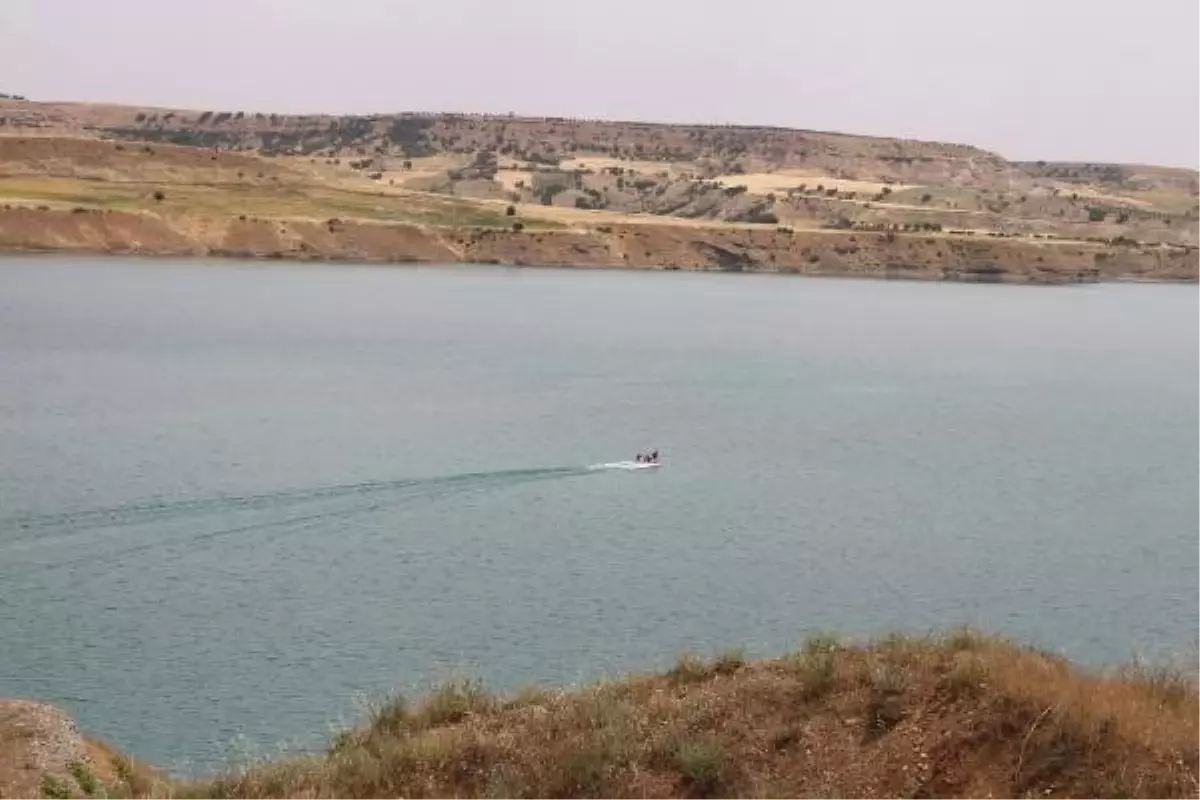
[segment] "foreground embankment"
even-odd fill
[[[1133,279],[1195,282],[1200,274],[1197,248],[1165,245],[1110,244],[1058,240],[957,235],[668,224],[618,224],[570,229],[520,229],[488,227],[443,227],[333,219],[325,220],[258,218],[244,215],[213,217],[87,208],[65,209],[11,207],[0,209],[0,250],[214,257],[342,260],[375,262],[490,263],[514,265],[784,273],[815,275],[1055,284]]]
[[[863,796],[1196,797],[1198,785],[1198,704],[1195,675],[1133,667],[1101,673],[1082,670],[1053,655],[963,630],[933,637],[890,637],[860,646],[825,637],[810,638],[799,651],[774,660],[747,661],[736,651],[710,658],[684,657],[665,674],[632,677],[567,691],[528,691],[497,697],[468,682],[449,683],[415,705],[396,697],[379,705],[361,727],[337,735],[323,754],[238,767],[222,776],[188,780],[164,776],[81,736],[69,719],[47,707],[10,701],[0,706],[0,795],[257,797],[614,796]]]

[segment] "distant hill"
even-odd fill
[[[1007,279],[1084,279],[1126,276],[1190,278],[1200,233],[1200,175],[1194,170],[1144,165],[1009,161],[997,154],[966,145],[768,127],[718,126],[463,114],[281,115],[262,112],[187,110],[0,99],[0,198],[23,208],[98,207],[179,216],[238,209],[260,218],[364,220],[452,228],[568,229],[596,234],[615,225],[705,226],[709,237],[726,227],[877,234],[890,255],[863,262],[847,240],[834,258],[807,247],[745,245],[737,259],[700,259],[705,268],[736,263],[744,268],[781,271],[888,272],[927,277],[975,274],[981,258]],[[670,267],[666,255],[593,242],[579,263]],[[1005,246],[1003,254],[928,242],[930,235],[949,239],[979,237],[1040,244],[1033,250]],[[495,257],[538,261],[552,257],[534,243]],[[201,239],[191,236],[193,250],[212,251],[211,224]],[[1105,253],[1050,247],[1044,243],[1087,243]],[[44,246],[18,236],[0,246]],[[469,257],[459,236],[446,247]],[[305,254],[284,242],[282,253],[290,257]],[[329,257],[354,257],[336,246]],[[969,262],[955,253],[974,252]],[[1020,249],[1021,266],[1010,263]]]

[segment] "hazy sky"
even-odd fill
[[[849,2],[826,0],[590,0],[441,0],[437,3],[392,0],[214,0],[198,3],[152,0],[0,0],[0,89],[35,99],[108,101],[217,110],[356,113],[410,110],[504,112],[539,115],[780,125],[976,144],[1011,158],[1145,162],[1197,167],[1200,136],[1200,4],[1195,0],[928,0]]]

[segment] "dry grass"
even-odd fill
[[[563,796],[1016,796],[1177,797],[1197,795],[1198,705],[1194,675],[1140,668],[1109,674],[1082,673],[1058,658],[965,630],[938,637],[885,639],[866,646],[848,645],[828,637],[811,638],[799,652],[773,661],[747,662],[734,650],[709,660],[686,655],[666,674],[602,683],[575,692],[526,692],[506,700],[489,695],[473,682],[451,682],[414,707],[397,698],[375,709],[365,726],[339,735],[324,755],[251,766],[212,780],[155,787],[177,795],[214,797]]]
[[[453,227],[510,227],[511,221],[504,216],[504,206],[418,193],[371,192],[320,186],[289,186],[176,184],[166,185],[131,182],[111,183],[68,178],[0,178],[0,201],[29,206],[44,205],[54,208],[95,208],[119,210],[149,210],[158,213],[222,217],[237,214],[282,220],[295,219],[322,220],[334,218]],[[534,219],[525,221],[532,226],[555,227],[554,221]],[[162,192],[162,199],[156,199],[154,192]]]
[[[783,170],[775,172],[732,174],[719,175],[712,179],[728,186],[746,186],[748,191],[759,194],[776,193],[784,193],[803,184],[812,190],[819,185],[828,190],[859,193],[866,199],[887,187],[894,192],[913,187],[901,184],[890,185],[877,181],[854,180],[793,170]]]

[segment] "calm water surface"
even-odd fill
[[[566,683],[668,663],[678,651],[744,644],[752,653],[777,654],[818,628],[858,635],[974,622],[1094,664],[1191,648],[1197,627],[1197,287],[1116,285],[1057,289],[820,280],[751,276],[39,259],[0,260],[0,695],[31,696],[64,705],[86,728],[147,759],[179,769],[209,768],[248,748],[319,742],[333,724],[356,716],[355,697],[421,688],[452,670],[479,676],[498,689],[536,682]],[[658,446],[665,467],[639,472],[590,468]]]

